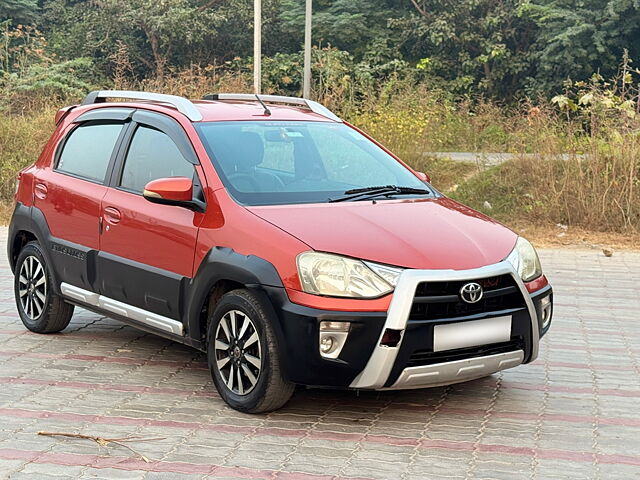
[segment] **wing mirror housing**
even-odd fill
[[[425,182],[430,183],[431,180],[429,175],[423,172],[421,172],[415,171],[416,175],[420,180]]]
[[[172,177],[170,178],[162,178],[153,180],[145,185],[143,193],[144,198],[153,203],[178,206],[201,212],[204,212],[204,202],[193,198],[193,180],[185,177]]]

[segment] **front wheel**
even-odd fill
[[[26,328],[36,333],[57,333],[67,327],[73,314],[74,307],[66,302],[52,291],[52,277],[41,248],[37,242],[29,242],[21,251],[17,259],[15,268],[14,289],[17,308],[21,319]]]
[[[277,347],[277,340],[272,324],[273,320],[261,298],[247,290],[234,290],[224,295],[216,307],[210,318],[207,339],[207,350],[209,367],[213,381],[223,400],[236,410],[248,413],[260,413],[275,410],[283,406],[293,394],[295,385],[283,379]]]

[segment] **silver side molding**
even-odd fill
[[[365,367],[351,383],[350,388],[359,389],[381,389],[387,381],[392,369],[401,346],[417,286],[422,282],[472,280],[506,274],[512,275],[525,301],[529,313],[531,324],[531,343],[530,362],[537,358],[539,345],[539,335],[537,315],[531,297],[522,280],[510,263],[505,261],[495,264],[468,270],[427,270],[407,269],[400,274],[379,340]],[[400,343],[395,347],[391,347],[380,344],[384,332],[387,328],[404,331]]]
[[[64,296],[89,304],[97,306],[99,301],[99,295],[95,293],[76,287],[66,283],[61,283],[61,291]]]
[[[149,326],[180,336],[184,335],[184,327],[181,322],[163,316],[98,294],[66,283],[61,283],[61,292],[67,298],[85,303],[130,319]]]

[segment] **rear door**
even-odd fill
[[[34,183],[34,204],[44,216],[51,234],[49,247],[54,268],[60,281],[92,291],[95,278],[94,262],[99,245],[99,229],[101,201],[107,190],[106,184],[115,160],[116,152],[127,126],[127,118],[134,111],[130,109],[102,109],[85,113],[69,126],[57,148],[52,164],[38,171]]]
[[[192,177],[196,185],[202,185],[197,170],[197,157],[186,135],[178,123],[165,115],[139,111],[133,116],[134,122],[112,175],[110,186],[102,201],[102,229],[98,267],[101,294],[120,303],[114,307],[126,311],[132,307],[180,321],[181,303],[185,283],[192,275],[198,228],[204,215],[182,207],[150,203],[142,195],[145,185],[152,180],[169,177]],[[174,328],[163,328],[172,323],[150,316],[149,324],[176,333]],[[201,188],[194,186],[194,192],[202,199]]]

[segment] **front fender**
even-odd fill
[[[186,308],[187,329],[194,345],[199,345],[200,350],[206,350],[201,333],[206,325],[201,324],[208,320],[202,313],[210,293],[214,286],[221,281],[232,281],[243,285],[249,289],[264,295],[273,310],[272,303],[264,287],[273,287],[284,290],[284,286],[276,269],[270,262],[254,255],[242,255],[230,248],[222,247],[214,247],[207,254],[201,263],[196,274],[190,281],[187,289]],[[282,330],[278,320],[274,328],[278,336],[278,340],[282,341]]]

